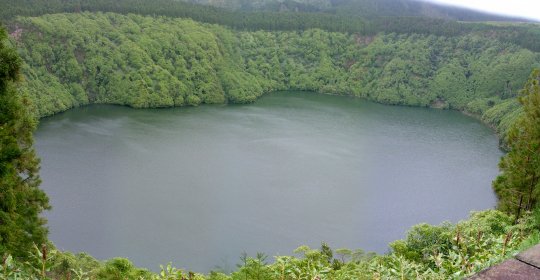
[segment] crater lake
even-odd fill
[[[403,238],[410,226],[423,222],[438,224],[445,221],[455,222],[468,217],[470,211],[492,208],[497,202],[490,183],[498,173],[497,163],[502,154],[495,133],[475,119],[454,111],[382,105],[359,99],[300,92],[279,92],[266,95],[253,104],[137,110],[119,106],[95,105],[76,109],[41,120],[36,136],[36,149],[41,159],[42,187],[49,195],[53,209],[47,212],[50,238],[59,249],[87,252],[98,258],[127,257],[137,265],[153,270],[169,262],[179,268],[204,272],[216,269],[233,270],[243,252],[251,256],[260,251],[269,256],[290,255],[300,244],[318,248],[324,241],[334,249],[344,247],[386,253],[389,242]]]

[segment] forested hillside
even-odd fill
[[[190,20],[106,13],[81,13],[48,15],[32,18],[19,18],[13,23],[12,37],[24,61],[23,71],[26,77],[23,90],[33,102],[37,116],[46,116],[78,106],[91,103],[111,103],[143,108],[222,103],[243,103],[252,102],[265,92],[288,89],[316,91],[326,93],[357,96],[383,103],[417,106],[433,106],[467,111],[483,117],[487,122],[505,129],[515,115],[510,113],[519,107],[514,97],[533,67],[538,66],[540,59],[539,54],[512,44],[493,40],[480,32],[458,37],[419,35],[380,34],[372,36],[329,32],[317,29],[296,32],[236,31],[216,25],[198,23]]]

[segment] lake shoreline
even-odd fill
[[[132,106],[128,104],[102,103],[90,103],[77,106],[45,116],[38,117],[38,121],[59,115],[74,109],[88,107],[96,105],[108,105],[128,108],[137,110],[158,109],[184,108],[188,108],[204,106],[221,106],[248,105],[256,103],[262,98],[270,94],[282,92],[297,92],[314,93],[323,95],[343,97],[353,98],[388,106],[410,107],[417,108],[422,108],[440,110],[444,110],[457,111],[465,115],[478,120],[487,127],[491,129],[497,135],[500,149],[506,152],[508,151],[504,138],[498,131],[496,126],[483,120],[482,116],[479,114],[470,112],[464,109],[453,109],[446,106],[441,106],[433,103],[428,106],[420,106],[404,104],[396,104],[381,102],[365,97],[361,97],[348,94],[325,93],[309,91],[310,90],[298,90],[288,89],[286,90],[280,90],[264,93],[254,101],[249,103],[218,103],[202,104],[194,106],[186,105],[180,106],[156,107],[140,108]]]

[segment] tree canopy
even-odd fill
[[[86,12],[84,13],[46,15],[38,17],[21,17],[13,22],[12,37],[24,61],[22,69],[25,77],[21,91],[33,101],[33,111],[39,116],[45,116],[90,103],[108,103],[126,105],[139,108],[181,106],[214,103],[249,103],[268,91],[289,89],[357,96],[383,103],[417,106],[433,106],[462,110],[481,116],[483,120],[497,128],[502,136],[520,109],[515,97],[532,69],[540,63],[540,55],[514,44],[501,42],[477,33],[456,37],[414,34],[383,33],[372,36],[325,31],[321,29],[310,29],[303,31],[239,31],[224,27],[175,18]]]

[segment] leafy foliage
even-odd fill
[[[16,262],[8,256],[0,271],[0,279],[127,279],[178,280],[190,279],[227,280],[322,279],[459,279],[499,262],[536,243],[540,237],[536,215],[525,214],[515,225],[511,216],[495,210],[472,213],[469,219],[454,225],[446,223],[439,226],[419,225],[412,228],[405,239],[391,243],[392,251],[386,255],[365,254],[361,251],[354,252],[346,249],[333,250],[324,242],[319,250],[303,246],[294,251],[297,256],[275,256],[273,262],[267,261],[266,255],[260,254],[254,257],[243,256],[238,269],[230,274],[212,272],[206,275],[176,269],[171,264],[161,267],[160,273],[153,273],[137,268],[126,259],[117,258],[104,262],[99,262],[84,254],[77,255],[51,250],[50,255],[44,262],[45,277],[40,276],[44,272],[25,263]]]
[[[39,163],[32,146],[33,141],[32,133],[35,128],[35,121],[26,109],[29,100],[21,98],[15,89],[14,84],[17,81],[21,62],[15,50],[9,47],[5,30],[0,27],[0,257],[10,254],[17,259],[26,260],[30,258],[29,253],[33,243],[40,244],[45,243],[47,231],[44,227],[45,221],[40,215],[42,211],[49,208],[47,196],[38,188],[40,181],[38,174]]]
[[[522,211],[530,211],[536,206],[540,199],[540,84],[540,70],[535,70],[521,93],[519,100],[523,107],[523,111],[508,133],[508,143],[510,150],[501,160],[499,166],[502,172],[494,182],[494,187],[499,197],[499,208],[509,211],[516,211],[516,218],[518,220]]]

